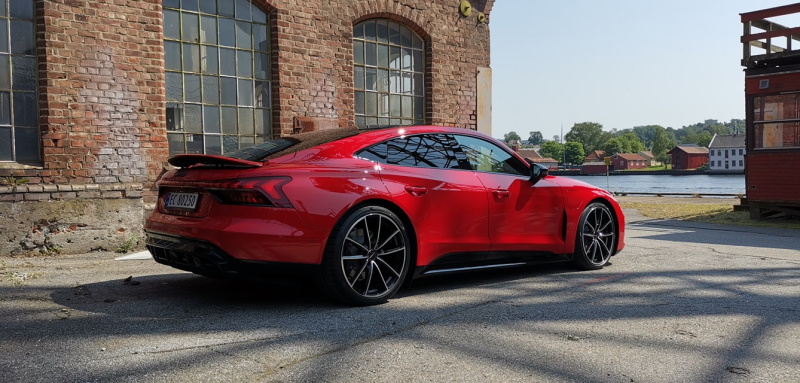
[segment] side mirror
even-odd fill
[[[531,162],[530,162],[530,182],[534,185],[543,178],[548,175],[548,168],[543,165]]]

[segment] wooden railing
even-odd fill
[[[766,19],[800,13],[800,3],[740,14],[743,25],[743,34],[741,38],[743,45],[743,53],[742,66],[752,67],[765,60],[778,59],[789,56],[800,56],[800,43],[793,44],[793,42],[800,42],[800,27],[788,27]],[[766,53],[760,54],[753,54],[754,47]]]

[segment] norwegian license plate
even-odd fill
[[[170,192],[167,196],[165,203],[166,208],[176,209],[193,210],[196,208],[197,202],[199,197],[198,193],[188,193]]]

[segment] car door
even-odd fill
[[[418,239],[418,264],[427,264],[441,255],[471,252],[484,252],[489,249],[488,224],[485,217],[488,211],[487,194],[482,184],[471,170],[463,153],[456,154],[457,143],[448,134],[425,134],[419,135],[398,137],[373,146],[357,154],[361,157],[380,163],[380,176],[394,201],[409,216]]]
[[[514,156],[501,146],[481,138],[467,135],[454,135],[481,183],[487,189],[488,211],[488,228],[492,251],[541,251],[559,253],[563,248],[563,195],[559,186],[545,178],[538,181],[535,185],[531,183],[529,166]]]

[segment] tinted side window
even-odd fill
[[[427,134],[397,138],[368,147],[357,154],[359,157],[385,164],[404,166],[449,169],[470,169],[466,156],[460,151],[456,150],[458,145],[451,135],[441,134]]]
[[[465,153],[472,170],[483,172],[502,173],[513,175],[529,176],[529,168],[515,157],[502,148],[490,142],[475,137],[456,135],[455,138],[461,146],[461,150]]]

